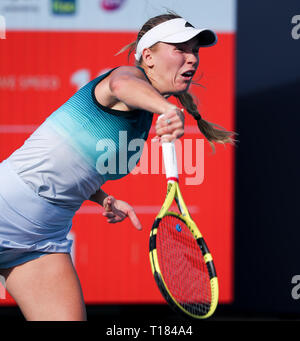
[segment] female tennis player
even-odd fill
[[[91,81],[48,117],[23,145],[0,164],[0,273],[5,277],[7,290],[15,300],[27,320],[86,320],[86,312],[80,283],[70,257],[71,241],[66,238],[72,224],[72,217],[86,199],[101,204],[105,209],[103,214],[109,223],[121,222],[127,217],[139,231],[142,226],[132,207],[127,203],[103,192],[100,187],[108,180],[116,180],[131,172],[128,168],[124,172],[124,164],[106,168],[103,164],[112,165],[122,151],[124,142],[120,137],[120,132],[127,132],[127,143],[134,139],[146,140],[152,123],[153,114],[164,114],[164,119],[156,121],[156,133],[158,138],[165,134],[168,141],[180,138],[184,132],[184,117],[182,111],[167,100],[168,96],[177,96],[184,107],[197,121],[199,128],[209,142],[232,142],[229,132],[203,120],[198,112],[191,95],[187,92],[199,63],[198,52],[200,47],[213,46],[217,40],[215,33],[207,29],[197,29],[177,15],[167,14],[151,18],[142,28],[135,42],[127,46],[130,53],[135,50],[136,65],[118,67]]]

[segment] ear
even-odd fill
[[[152,68],[154,66],[154,62],[152,52],[149,48],[147,48],[143,50],[142,54],[143,62],[150,68]]]

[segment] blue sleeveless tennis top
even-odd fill
[[[25,141],[24,145],[13,153],[8,159],[14,169],[24,181],[38,194],[50,202],[76,211],[81,205],[83,201],[89,199],[106,181],[119,179],[126,175],[135,167],[139,160],[152,123],[153,114],[143,110],[124,111],[114,110],[103,106],[97,102],[94,92],[96,85],[114,70],[114,69],[96,78],[83,87],[66,102],[48,117],[36,131]]]

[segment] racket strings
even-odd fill
[[[211,302],[211,290],[209,273],[202,254],[198,245],[195,239],[183,221],[176,217],[170,215],[162,218],[158,231],[156,240],[157,242],[157,249],[158,261],[160,265],[161,273],[168,289],[175,301],[183,307],[187,311],[195,315],[204,315],[209,311]]]

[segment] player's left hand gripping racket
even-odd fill
[[[214,312],[217,306],[219,293],[218,286],[218,281],[212,256],[199,230],[190,215],[187,207],[184,202],[178,183],[178,174],[176,156],[176,152],[174,142],[162,142],[163,156],[167,180],[167,194],[164,202],[155,220],[151,230],[149,243],[151,268],[156,282],[162,295],[173,309],[178,312],[183,313],[193,318],[202,319],[210,317]],[[169,211],[171,204],[175,201],[180,213]]]

